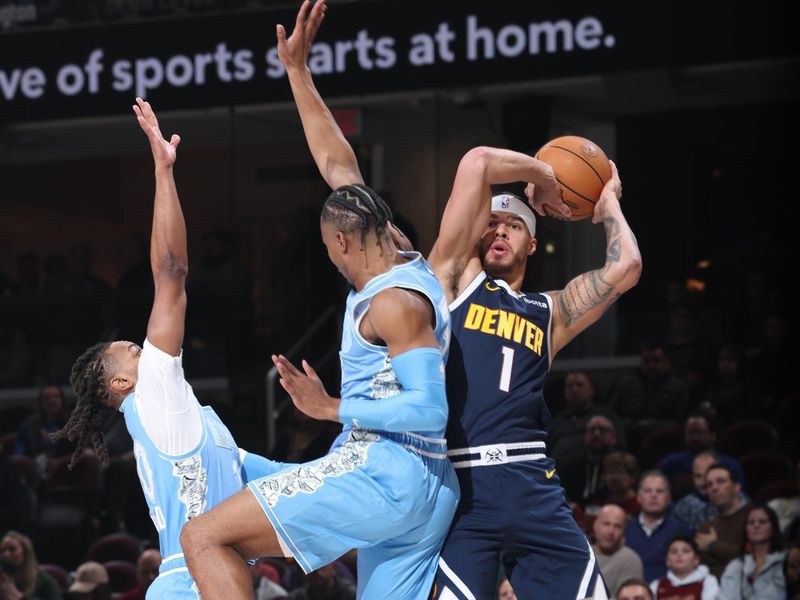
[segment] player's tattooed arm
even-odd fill
[[[641,272],[641,257],[636,239],[621,211],[619,200],[622,188],[615,165],[612,163],[612,177],[604,189],[593,216],[593,223],[603,223],[606,236],[606,255],[603,267],[580,275],[569,282],[562,291],[552,293],[554,300],[551,358],[575,336],[600,318],[619,297],[637,283]]]
[[[607,308],[606,301],[614,291],[614,285],[603,277],[603,269],[585,273],[572,280],[559,295],[558,299],[563,325],[568,328],[576,322],[588,312],[600,307],[604,313]]]

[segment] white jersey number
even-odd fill
[[[134,441],[134,454],[136,461],[137,471],[143,491],[153,508],[150,516],[158,532],[166,529],[166,521],[162,509],[156,503],[154,480],[152,468],[144,448],[139,441]]]
[[[503,359],[499,385],[499,389],[505,392],[509,392],[510,390],[511,378],[515,349],[504,346],[502,348]]]

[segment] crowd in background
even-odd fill
[[[679,278],[667,284],[662,304],[645,313],[621,314],[622,343],[637,349],[641,366],[628,370],[601,369],[552,374],[545,392],[552,413],[547,445],[574,516],[590,539],[610,589],[618,598],[655,597],[797,599],[800,570],[800,435],[800,380],[797,375],[798,341],[795,316],[787,310],[786,295],[760,269],[741,273],[736,293],[714,295]],[[148,316],[140,312],[152,293],[146,249],[132,236],[125,270],[114,287],[92,273],[89,247],[77,242],[64,256],[45,259],[43,269],[35,254],[20,255],[17,275],[0,276],[0,301],[18,312],[2,312],[0,387],[40,384],[37,410],[3,408],[0,435],[0,558],[0,599],[12,587],[28,597],[140,597],[151,575],[157,538],[138,484],[129,438],[120,414],[108,414],[105,429],[111,463],[103,468],[88,449],[72,472],[66,468],[72,448],[47,436],[64,425],[70,410],[63,388],[72,361],[86,346],[97,341],[139,337]],[[229,232],[208,232],[189,288],[195,313],[188,318],[187,337],[196,362],[187,361],[187,371],[227,373],[228,352],[253,325],[249,273],[238,261]],[[258,598],[351,598],[357,576],[351,556],[328,568],[305,578],[290,560],[263,560],[251,568]],[[336,424],[315,422],[296,410],[286,410],[271,455],[283,461],[306,461],[324,454],[337,431]],[[137,556],[97,558],[89,551],[99,540],[121,535],[136,540]],[[498,573],[498,597],[513,598],[513,591]]]

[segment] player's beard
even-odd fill
[[[525,256],[520,255],[513,247],[509,246],[509,250],[508,255],[498,260],[493,258],[487,249],[479,248],[482,264],[485,272],[493,279],[501,279],[506,275],[515,271],[519,266],[524,264],[525,260]],[[490,244],[489,250],[492,248]]]

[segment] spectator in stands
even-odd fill
[[[783,600],[785,596],[785,583],[783,569],[782,539],[778,527],[777,515],[771,509],[763,505],[753,507],[748,510],[743,535],[744,540],[739,555],[727,565],[721,578],[718,600]]]
[[[71,454],[72,450],[68,442],[60,442],[51,440],[49,435],[63,427],[69,415],[62,390],[59,386],[51,385],[46,385],[40,389],[37,400],[38,412],[29,417],[20,425],[16,439],[15,454],[25,455],[35,458],[44,457],[40,460]]]
[[[504,578],[500,583],[498,587],[497,600],[517,600],[517,597],[508,579]]]
[[[68,597],[72,600],[112,600],[112,595],[110,589],[108,573],[105,567],[100,563],[93,561],[88,561],[80,565],[77,570],[73,581],[68,589]]]
[[[356,588],[351,582],[337,574],[333,562],[305,576],[305,585],[292,591],[289,596],[289,600],[355,600],[356,594]]]
[[[586,425],[591,418],[597,415],[605,416],[614,422],[615,429],[619,430],[619,424],[614,416],[606,409],[595,404],[595,386],[587,374],[581,371],[569,372],[564,381],[563,391],[566,407],[550,421],[548,429],[548,446],[550,454],[557,463],[564,463],[580,460],[581,454],[581,442],[586,430]]]
[[[4,558],[0,557],[0,600],[35,600],[21,592],[17,586],[15,579],[16,571],[16,567],[9,561]]]
[[[23,594],[33,596],[42,600],[60,600],[62,596],[57,583],[54,579],[39,568],[32,542],[29,537],[13,530],[6,532],[0,543],[0,556],[11,563],[16,570],[15,579],[16,585]]]
[[[702,524],[716,516],[718,512],[717,507],[710,503],[707,495],[706,484],[706,472],[710,466],[720,462],[718,453],[709,450],[698,453],[692,461],[692,476],[694,488],[690,493],[682,497],[673,507],[672,513],[675,518],[683,523],[693,530],[697,530]]]
[[[638,449],[646,434],[664,424],[672,423],[683,419],[689,409],[690,399],[688,386],[682,380],[671,373],[671,363],[664,344],[656,343],[643,344],[641,351],[641,366],[635,373],[624,375],[619,379],[611,395],[610,404],[612,409],[623,421],[629,448],[634,451]]]
[[[692,538],[680,536],[673,539],[669,544],[666,561],[668,570],[666,576],[652,582],[651,587],[655,600],[674,600],[678,598],[682,600],[716,600],[719,587],[716,577],[710,574],[708,567],[701,564],[697,546]]]
[[[762,394],[757,383],[746,371],[746,361],[743,349],[736,344],[726,343],[719,349],[715,380],[708,386],[704,401],[712,409],[719,427],[723,429],[729,425],[743,419],[752,417],[757,413]]]
[[[698,453],[712,450],[716,439],[716,435],[706,414],[697,410],[686,418],[684,434],[685,450],[669,454],[662,460],[659,468],[669,479],[675,498],[682,498],[691,488],[693,459]],[[718,453],[718,461],[728,465],[735,471],[739,481],[743,483],[743,474],[741,466],[737,460],[724,454]]]
[[[578,460],[562,463],[557,463],[561,481],[566,493],[567,498],[575,502],[583,507],[596,496],[600,490],[601,482],[600,475],[602,463],[605,456],[617,447],[618,440],[612,420],[600,415],[591,418],[586,425],[583,442],[583,452]]]
[[[118,596],[115,600],[145,600],[146,592],[159,573],[159,568],[162,560],[159,550],[150,548],[141,553],[137,561],[137,587]]]
[[[788,549],[785,556],[783,566],[783,570],[786,587],[786,600],[800,600],[800,546],[793,544]]]
[[[643,563],[645,580],[650,581],[663,577],[666,573],[666,559],[668,544],[675,536],[691,534],[690,530],[667,512],[671,501],[668,479],[658,471],[647,471],[641,476],[638,487],[637,498],[641,508],[638,518],[628,521],[625,535],[627,544],[638,554]]]
[[[653,595],[646,581],[639,579],[631,579],[622,583],[614,596],[615,600],[653,600]]]
[[[601,474],[602,486],[600,491],[585,510],[587,517],[597,513],[600,507],[607,504],[614,504],[622,508],[628,517],[637,517],[641,508],[637,500],[636,485],[639,475],[638,461],[632,454],[620,451],[614,451],[605,456],[602,463]],[[589,530],[590,523],[586,523],[586,529]]]
[[[726,565],[740,554],[742,546],[745,542],[744,535],[746,519],[751,504],[741,496],[741,486],[732,469],[721,463],[715,463],[706,471],[706,489],[710,503],[717,509],[718,514],[699,528],[695,536],[702,562],[708,565],[713,576],[720,577]]]
[[[625,545],[625,534],[626,513],[618,506],[611,503],[601,508],[593,524],[593,531],[595,542],[593,549],[604,580],[609,590],[614,590],[624,581],[633,578],[643,578],[643,567],[641,559],[632,549]]]

